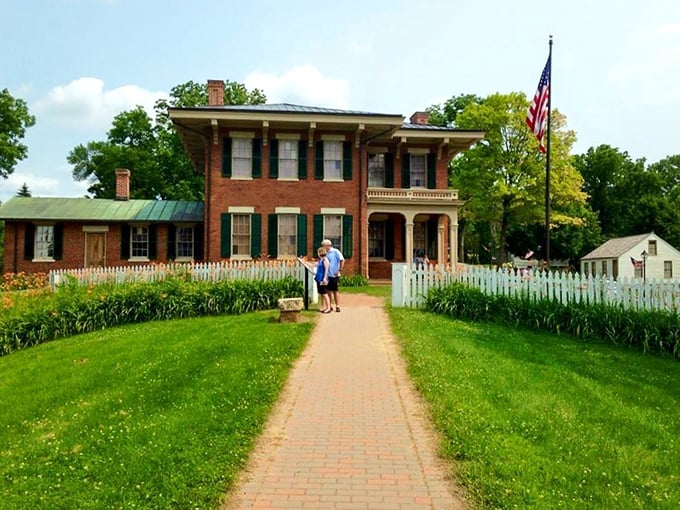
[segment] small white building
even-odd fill
[[[611,239],[580,259],[580,272],[585,275],[599,275],[608,276],[615,279],[619,277],[642,278],[644,270],[646,279],[676,279],[680,277],[680,251],[653,233]]]

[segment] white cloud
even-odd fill
[[[135,85],[127,85],[106,91],[103,80],[91,77],[84,77],[75,80],[66,85],[59,85],[50,90],[46,96],[36,101],[32,108],[41,122],[52,122],[61,126],[80,129],[103,129],[109,126],[114,116],[122,111],[134,108],[138,105],[143,106],[148,113],[153,114],[153,106],[156,100],[163,97],[168,97],[167,93],[150,91]]]
[[[269,103],[284,102],[306,105],[344,109],[348,108],[349,85],[345,80],[326,77],[313,65],[304,65],[294,68],[280,75],[257,72],[251,73],[245,78],[245,85],[249,88],[258,88],[264,91]]]

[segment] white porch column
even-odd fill
[[[437,259],[439,264],[447,264],[447,256],[444,244],[444,232],[445,228],[441,221],[438,224],[438,229],[437,244],[438,248],[437,253]]]
[[[406,252],[405,256],[406,262],[409,268],[413,265],[413,242],[414,224],[412,218],[408,218],[406,224],[406,237],[405,242]]]
[[[458,260],[457,258],[458,240],[458,229],[457,218],[450,217],[449,228],[449,239],[450,261],[451,265],[455,268]]]

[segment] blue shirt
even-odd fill
[[[328,277],[337,277],[340,270],[340,264],[344,257],[339,250],[334,248],[330,248],[327,252],[326,256],[329,262]]]

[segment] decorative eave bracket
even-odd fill
[[[406,143],[407,142],[407,138],[402,136],[397,144],[396,151],[395,159],[400,159],[402,145]]]
[[[265,148],[268,144],[268,139],[269,121],[263,119],[262,124],[262,142]]]
[[[314,144],[314,134],[316,127],[316,123],[314,122],[310,122],[309,126],[308,141],[308,146],[313,148]]]
[[[355,134],[355,147],[359,149],[361,139],[361,135],[364,130],[365,130],[365,125],[363,124],[359,124],[357,130]]]
[[[448,137],[442,140],[438,146],[437,154],[437,158],[439,161],[442,157],[443,148],[449,144],[450,140]],[[448,156],[448,152],[447,150],[447,154]]]
[[[211,119],[211,124],[213,136],[213,144],[216,145],[219,143],[219,125],[217,119]]]

